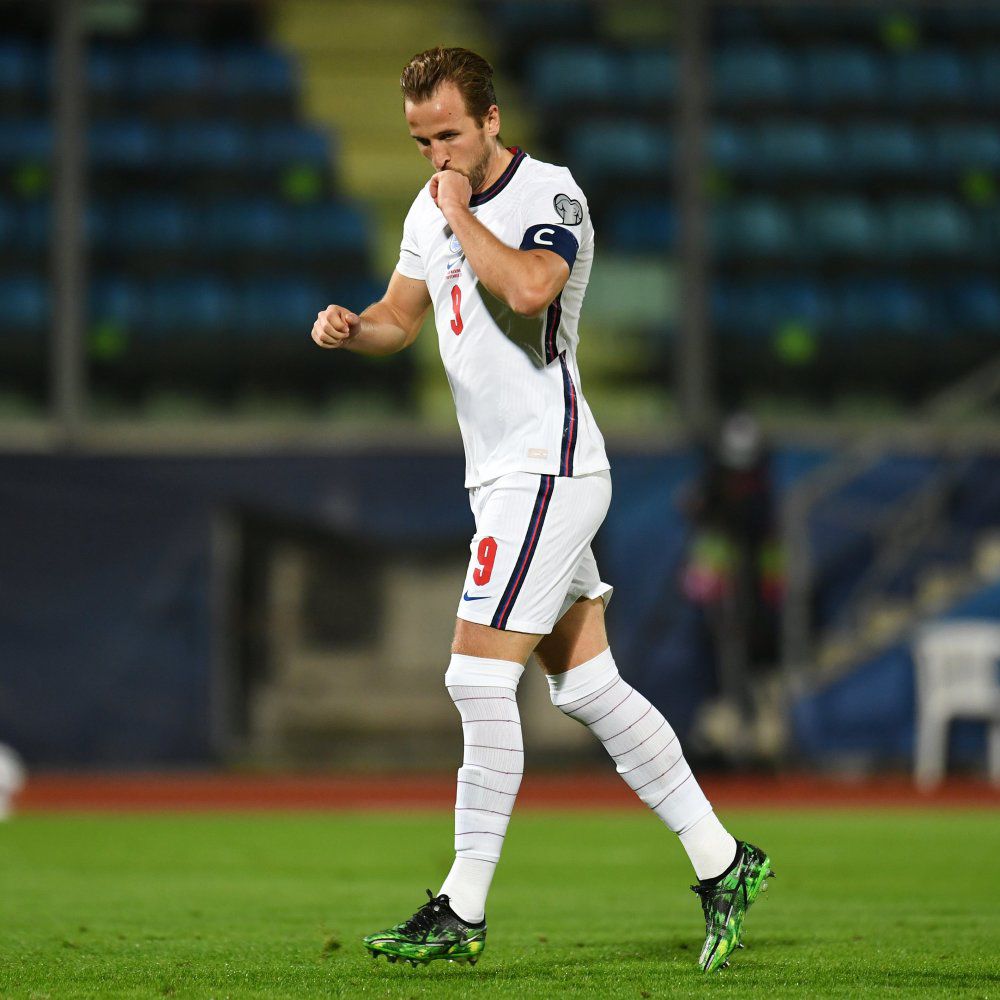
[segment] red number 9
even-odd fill
[[[479,542],[477,557],[480,567],[473,572],[474,583],[478,586],[483,586],[490,580],[497,551],[497,543],[493,537],[485,537]]]
[[[461,307],[462,295],[460,286],[456,284],[451,288],[451,295],[454,315],[454,319],[451,322],[451,328],[456,337],[462,333],[464,326],[460,311]]]

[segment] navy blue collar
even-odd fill
[[[509,151],[513,153],[513,157],[500,177],[488,189],[473,195],[470,201],[470,206],[475,207],[482,205],[496,196],[508,185],[521,163],[526,158],[526,154],[518,147],[509,147]]]

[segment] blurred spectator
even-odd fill
[[[770,455],[756,421],[748,413],[736,412],[725,419],[715,440],[708,444],[702,474],[683,504],[694,527],[691,548],[683,573],[682,588],[686,597],[703,608],[719,692],[719,699],[702,712],[701,735],[712,749],[741,760],[749,753],[768,755],[774,750],[773,739],[757,731],[765,679],[778,657],[778,615],[782,590],[780,550],[775,531]]]

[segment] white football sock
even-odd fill
[[[547,676],[553,703],[565,713],[586,725],[610,754],[624,780],[673,832],[678,834],[699,879],[717,876],[729,867],[736,853],[736,842],[719,823],[683,755],[677,736],[659,711],[620,676],[609,648],[594,658],[563,673]]]
[[[463,919],[473,924],[483,920],[485,903],[523,772],[523,748],[519,715],[515,692],[524,667],[516,662],[453,654],[444,680],[462,719],[464,742],[463,766],[458,771],[455,820],[455,861],[439,893],[449,895],[452,909]]]

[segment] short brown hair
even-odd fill
[[[428,100],[442,83],[453,83],[462,95],[466,109],[470,116],[480,123],[485,119],[490,107],[497,103],[492,80],[493,68],[488,61],[473,51],[463,48],[445,48],[438,46],[413,56],[403,71],[400,82],[404,99],[417,103]]]

